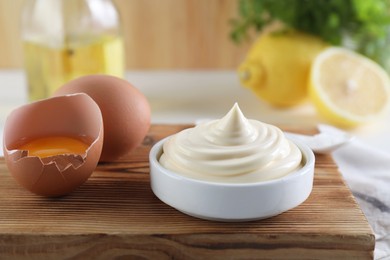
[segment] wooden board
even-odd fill
[[[372,259],[375,241],[373,233],[360,209],[339,173],[331,156],[317,155],[316,160],[314,187],[309,198],[301,205],[285,213],[269,219],[243,223],[221,223],[197,219],[183,214],[168,206],[155,197],[150,188],[148,161],[148,153],[151,146],[160,139],[189,126],[155,125],[151,129],[142,146],[133,154],[117,162],[101,164],[86,183],[75,192],[63,198],[51,199],[36,196],[19,187],[9,174],[2,157],[0,161],[0,259],[57,259],[62,258],[91,259],[132,258],[171,259],[228,259],[240,258],[279,259],[283,258],[306,259]]]

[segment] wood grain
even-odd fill
[[[229,38],[230,25],[229,20],[237,15],[237,0],[166,0],[162,1],[148,0],[137,1],[133,0],[113,0],[117,5],[122,17],[125,40],[127,69],[235,69],[243,59],[250,43],[237,46]],[[20,35],[20,17],[23,0],[0,0],[0,68],[21,68],[23,59]]]
[[[221,223],[197,219],[183,214],[166,205],[154,196],[150,188],[148,161],[147,155],[151,145],[164,137],[187,127],[189,125],[153,125],[142,146],[132,154],[112,163],[100,164],[90,179],[75,192],[66,197],[54,199],[42,198],[31,194],[18,186],[10,176],[2,157],[0,164],[0,258],[9,259],[56,259],[60,258],[89,259],[134,258],[173,259],[281,259],[285,258],[304,259],[372,259],[375,241],[374,236],[363,214],[340,175],[331,156],[317,155],[316,160],[314,187],[309,198],[301,205],[280,215],[264,220],[242,223]]]

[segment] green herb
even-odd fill
[[[320,37],[325,41],[333,45],[343,45],[355,50],[375,60],[386,67],[390,67],[387,63],[390,52],[390,43],[388,37],[390,30],[390,0],[240,0],[238,6],[239,18],[232,21],[232,26],[231,38],[236,42],[240,42],[244,39],[248,38],[248,31],[253,28],[257,31],[261,31],[267,26],[277,21],[282,22],[285,26],[282,30],[297,30]]]

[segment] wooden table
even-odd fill
[[[189,125],[153,125],[142,146],[130,155],[116,162],[104,164],[100,164],[89,180],[81,187],[70,195],[61,198],[53,199],[38,197],[19,187],[9,174],[2,157],[0,161],[0,259],[55,259],[64,258],[87,259],[108,259],[118,257],[129,258],[174,259],[214,259],[241,258],[278,259],[283,258],[306,259],[372,259],[375,242],[373,233],[357,203],[339,173],[331,155],[317,155],[313,190],[309,198],[300,206],[282,214],[265,220],[241,223],[221,223],[197,219],[183,214],[161,202],[151,191],[149,177],[148,152],[154,143],[164,137],[187,127]]]

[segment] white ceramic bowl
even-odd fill
[[[161,201],[186,214],[196,217],[210,220],[231,222],[236,221],[247,221],[268,218],[282,213],[299,205],[307,199],[311,192],[313,184],[315,158],[313,152],[304,144],[294,140],[294,142],[299,148],[303,155],[303,167],[295,172],[279,179],[255,183],[242,184],[220,183],[196,180],[181,175],[165,168],[158,161],[162,153],[162,147],[167,138],[160,141],[153,146],[149,154],[150,168],[151,187],[154,193]]]

